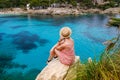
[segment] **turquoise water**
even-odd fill
[[[72,30],[72,38],[74,39],[75,45],[75,51],[76,55],[80,56],[81,63],[82,62],[84,62],[89,57],[96,58],[98,59],[100,54],[102,53],[105,48],[105,47],[102,43],[107,40],[114,38],[117,34],[117,32],[116,28],[109,28],[106,26],[109,16],[105,15],[93,15],[73,16],[62,16],[64,17],[58,16],[29,16],[31,15],[23,16],[5,16],[1,15],[0,18],[0,65],[4,67],[1,67],[0,71],[2,74],[2,71],[19,71],[26,72],[30,70],[32,70],[32,73],[35,72],[34,70],[36,70],[36,73],[37,73],[45,67],[47,59],[49,55],[49,51],[54,44],[58,41],[59,37],[59,31],[62,27],[67,26],[69,26]]]

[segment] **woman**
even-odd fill
[[[70,67],[70,65],[71,65],[73,64],[75,59],[74,48],[74,43],[72,39],[70,38],[71,34],[71,29],[67,27],[63,27],[60,31],[60,39],[56,45],[51,49],[50,54],[50,55],[47,62],[49,63],[38,75],[36,79],[37,80],[64,80],[65,77]]]
[[[60,39],[56,45],[51,49],[50,54],[50,55],[47,62],[49,62],[54,58],[58,57],[59,60],[62,64],[70,66],[71,65],[72,65],[75,59],[74,48],[74,43],[71,37],[70,38],[72,31],[71,33],[71,29],[68,27],[63,27],[60,31]]]

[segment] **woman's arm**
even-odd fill
[[[57,55],[59,56],[61,51],[62,50],[66,48],[66,45],[64,44],[63,44],[59,45],[59,46],[54,49],[56,50],[54,50]]]
[[[60,45],[55,48],[56,49],[61,51],[62,50],[65,48],[66,48],[66,43],[65,45],[64,43]]]
[[[57,55],[55,51],[55,49],[60,50],[62,50],[64,45],[63,46],[63,42],[62,45],[60,40],[59,42],[54,45],[50,51],[50,55],[48,59],[48,61],[51,61],[53,58],[54,57]]]
[[[50,51],[50,55],[47,62],[50,62],[53,58],[55,55],[56,57],[55,48],[59,46],[59,43],[56,43],[52,48]]]
[[[54,51],[54,49],[60,44],[57,43],[51,48],[50,53]]]

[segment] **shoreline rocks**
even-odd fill
[[[117,8],[110,8],[103,11],[104,10],[96,9],[90,9],[84,10],[86,9],[81,9],[73,8],[75,9],[71,8],[50,8],[46,9],[34,10],[29,9],[31,10],[25,10],[18,8],[17,9],[15,8],[11,10],[0,10],[0,14],[4,14],[2,15],[7,14],[17,15],[24,14],[31,14],[35,15],[33,14],[42,15],[82,15],[90,13],[92,14],[96,13],[94,14],[98,13],[96,14],[120,14],[120,7],[115,7]]]
[[[103,14],[120,14],[120,7],[118,8],[110,8],[103,11]]]
[[[0,11],[0,15],[15,15],[28,14],[28,12],[20,8],[14,8],[10,9],[1,9]]]

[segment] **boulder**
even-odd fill
[[[76,56],[75,59],[75,61],[73,65],[69,66],[65,65],[61,63],[60,63],[58,59],[55,59],[48,63],[48,65],[40,72],[35,80],[76,80],[77,76],[77,70],[78,66],[80,63],[80,61],[79,56]]]
[[[120,12],[120,8],[109,8],[105,10],[102,12],[105,14],[119,14]]]

